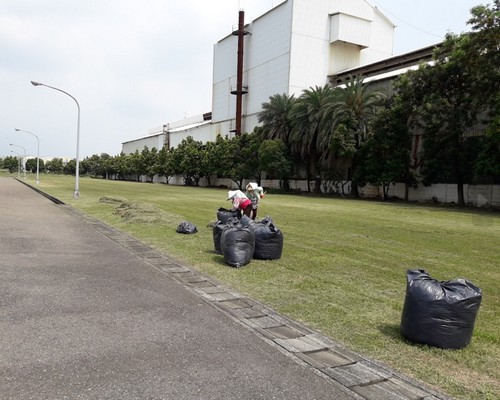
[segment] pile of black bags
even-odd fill
[[[401,322],[401,332],[404,337],[414,342],[447,349],[457,349],[465,347],[470,343],[477,314],[482,298],[482,290],[471,283],[463,279],[441,282],[431,278],[425,270],[416,269],[407,271],[407,287]]]
[[[228,216],[224,213],[223,218],[227,216],[225,222],[220,219],[214,224],[213,229],[214,249],[217,254],[222,254],[226,263],[231,266],[238,268],[247,264],[253,259],[269,260],[281,258],[283,246],[283,234],[273,223],[269,216],[260,221],[256,222],[245,216],[240,219],[234,216]],[[221,210],[216,214],[220,217]]]

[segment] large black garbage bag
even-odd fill
[[[218,221],[214,224],[213,229],[213,233],[214,249],[217,254],[222,254],[222,251],[220,243],[221,236],[223,231],[226,226],[226,224],[221,221]]]
[[[463,279],[441,282],[431,278],[425,270],[416,269],[407,271],[407,286],[406,295],[401,322],[401,332],[403,336],[414,342],[447,349],[457,349],[465,347],[470,343],[477,313],[479,309],[482,297],[482,290],[471,283]]]
[[[253,226],[255,222],[254,220],[253,220],[249,217],[245,215],[241,215],[243,216],[239,219],[239,223],[244,226]],[[234,221],[230,219],[228,222]]]
[[[183,223],[179,224],[176,230],[177,233],[188,234],[192,234],[197,233],[197,227],[193,224],[189,222],[181,222]]]
[[[254,224],[255,242],[254,258],[266,260],[277,259],[281,258],[283,247],[283,243],[284,241],[282,232],[274,225],[270,217],[266,216],[264,219]]]
[[[217,220],[220,221],[225,224],[227,221],[228,223],[229,218],[238,218],[239,214],[238,215],[238,211],[233,211],[223,208],[219,208],[217,212]]]
[[[238,268],[243,266],[249,263],[253,257],[255,246],[255,237],[252,225],[244,226],[238,223],[232,224],[228,223],[221,234],[220,245],[225,261],[230,266]]]
[[[250,218],[244,215],[240,220],[238,217],[232,217],[228,218],[226,224],[219,220],[213,225],[213,233],[214,249],[217,254],[222,254],[222,251],[220,243],[221,236],[223,231],[227,225],[241,224],[242,226],[246,226],[253,225],[254,221]]]

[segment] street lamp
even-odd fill
[[[11,153],[16,154],[19,158],[19,160],[18,165],[19,163],[18,170],[18,179],[20,179],[21,163],[21,155],[18,153],[12,150],[11,149]]]
[[[76,169],[75,173],[76,177],[75,182],[75,188],[74,192],[73,197],[76,198],[80,197],[79,184],[79,148],[80,126],[80,106],[78,102],[75,97],[65,91],[58,88],[34,81],[30,81],[33,86],[44,86],[58,91],[63,93],[72,98],[75,102],[77,106],[78,111],[77,128],[77,134],[76,157]]]
[[[15,127],[15,131],[20,132],[24,132],[33,135],[37,140],[37,160],[36,179],[36,183],[38,186],[39,182],[39,139],[37,135],[31,132],[16,128]]]
[[[23,177],[25,181],[26,179],[26,149],[22,146],[14,144],[8,144],[11,146],[15,146],[20,148],[23,149],[24,153],[23,162]]]

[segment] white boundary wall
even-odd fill
[[[457,188],[457,184],[435,184],[428,187],[422,186],[416,189],[409,189],[409,201],[436,201],[442,203],[458,203]],[[476,185],[464,184],[464,197],[465,203],[480,207],[484,206],[488,206],[500,207],[500,185]],[[391,185],[389,192],[389,196],[395,196],[399,198],[404,198],[405,189],[404,184]]]
[[[416,189],[409,188],[409,202],[417,202],[458,203],[457,196],[457,184],[435,184],[428,187],[421,186]],[[481,207],[500,207],[500,185],[474,185],[464,184],[464,198],[466,204]],[[383,198],[382,187],[368,185],[360,189],[360,196],[366,198]],[[342,194],[349,195],[351,186],[349,181],[344,181],[328,188],[327,192],[342,195]],[[391,184],[388,192],[389,197],[396,197],[404,200],[405,188],[403,183]],[[238,189],[236,183],[230,179],[219,179],[215,178],[211,182],[214,187],[219,187],[223,186],[229,189]],[[291,179],[289,182],[291,190],[298,191],[307,192],[307,180]],[[279,188],[279,180],[262,180],[261,185],[264,189]],[[183,177],[176,176],[170,179],[168,184],[179,185],[184,185]],[[159,183],[165,183],[166,181],[164,177],[155,176],[152,182]],[[200,186],[207,186],[207,180],[203,178],[200,181]],[[252,180],[243,180],[243,187]],[[314,182],[310,181],[311,191],[314,187]],[[342,193],[342,183],[344,186],[344,193]],[[141,181],[145,181],[145,177],[142,177]],[[324,191],[324,185],[320,188]]]

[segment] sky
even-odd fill
[[[212,91],[212,60],[214,44],[229,34],[238,22],[238,11],[243,8],[247,24],[284,0],[0,0],[0,157],[21,155],[36,156],[38,142],[40,157],[75,158],[78,149],[80,159],[95,154],[119,155],[122,142],[148,135],[151,130],[166,123],[211,111]],[[447,32],[459,33],[467,31],[471,8],[490,1],[472,0],[367,0],[369,4],[375,6],[395,24],[394,56],[440,42]],[[32,86],[29,81],[37,81],[64,91],[72,96],[43,86]],[[78,103],[80,109],[79,142],[78,137]]]

